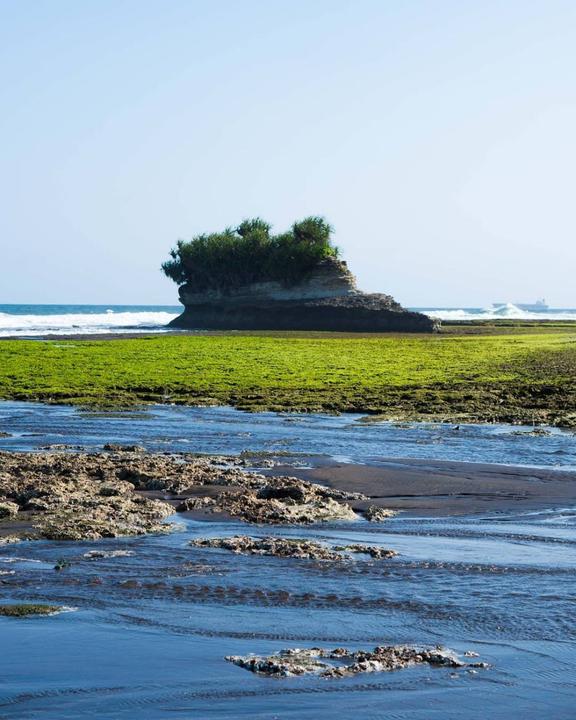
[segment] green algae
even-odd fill
[[[0,616],[8,617],[21,618],[31,616],[43,616],[55,614],[61,611],[62,607],[54,605],[44,604],[5,604],[0,606]]]
[[[150,402],[201,405],[230,405],[249,411],[346,412],[377,414],[394,419],[422,419],[546,423],[576,426],[576,326],[550,328],[484,329],[477,333],[452,327],[448,333],[428,336],[400,335],[362,335],[322,333],[233,333],[162,336],[101,340],[71,340],[67,342],[0,341],[0,398],[72,404],[95,409],[133,408]]]

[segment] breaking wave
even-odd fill
[[[419,311],[431,317],[446,321],[453,320],[495,320],[502,319],[539,321],[548,320],[571,320],[576,321],[576,309],[550,309],[535,311],[524,310],[513,304],[507,303],[501,305],[497,305],[482,309],[478,308],[464,308],[460,309],[448,308],[435,308],[425,309],[419,307]]]
[[[62,312],[58,314],[25,314],[0,312],[0,337],[15,336],[71,335],[80,334],[98,334],[132,332],[161,332],[166,330],[166,325],[177,316],[178,312],[158,311],[151,310],[145,311],[116,311],[108,309],[97,312]]]

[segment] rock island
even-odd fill
[[[230,228],[221,233],[198,236],[187,242],[181,240],[171,252],[171,259],[163,265],[164,272],[179,285],[179,297],[186,310],[170,324],[174,327],[194,329],[284,330],[362,332],[432,332],[438,329],[438,322],[422,314],[405,309],[389,295],[364,293],[357,288],[356,279],[340,256],[339,249],[331,243],[332,228],[323,218],[311,217],[295,223],[287,233],[271,235],[271,225],[260,219],[247,220],[235,229]]]

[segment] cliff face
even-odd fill
[[[213,290],[202,293],[195,292],[194,288],[184,285],[179,289],[180,301],[186,306],[203,305],[207,303],[219,303],[223,302],[248,303],[274,301],[296,301],[348,296],[359,294],[354,276],[347,267],[346,263],[334,260],[327,260],[322,263],[314,273],[307,277],[305,281],[295,285],[286,286],[279,282],[267,282],[257,283],[225,291]]]
[[[185,307],[184,313],[170,323],[173,327],[197,329],[278,330],[325,330],[349,332],[432,332],[438,329],[438,323],[424,315],[406,310],[390,296],[381,294],[366,294],[357,289],[356,281],[345,262],[330,259],[323,262],[316,271],[299,284],[286,286],[278,282],[257,283],[225,291],[213,290],[199,294],[186,284],[179,289],[180,300]]]

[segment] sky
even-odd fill
[[[176,304],[178,288],[158,270],[176,240],[234,225],[246,217],[262,216],[281,232],[295,220],[312,214],[325,216],[335,228],[335,240],[363,290],[390,293],[407,306],[485,306],[495,301],[528,302],[544,296],[554,307],[575,307],[576,216],[573,190],[576,185],[576,3],[572,0],[482,0],[81,0],[0,0],[0,303],[85,303]]]

